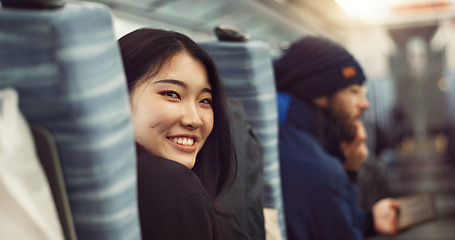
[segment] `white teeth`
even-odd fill
[[[172,142],[173,141],[176,143],[183,145],[193,145],[194,141],[192,138],[178,137],[180,138],[172,138]]]

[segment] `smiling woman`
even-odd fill
[[[139,212],[143,239],[219,239],[214,212],[219,212],[214,201],[230,182],[235,174],[235,158],[224,94],[213,60],[197,44],[186,36],[177,32],[153,29],[139,29],[126,35],[119,40],[130,94],[132,117],[138,156],[138,180]]]
[[[194,166],[197,154],[202,148],[213,127],[213,111],[211,105],[212,98],[211,89],[205,68],[202,64],[187,53],[181,52],[174,55],[158,75],[149,79],[147,84],[140,84],[132,89],[131,96],[133,123],[135,130],[135,137],[138,144],[151,153],[181,163],[190,169]]]

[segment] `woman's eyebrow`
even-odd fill
[[[214,94],[213,93],[212,89],[208,88],[204,88],[204,90],[203,88],[201,92],[205,92],[210,94]]]
[[[158,80],[152,83],[155,83],[153,84],[162,83],[169,84],[173,84],[181,86],[185,88],[188,88],[188,86],[185,82],[173,79],[161,79],[163,80]],[[214,94],[213,93],[212,89],[208,88],[204,88],[200,91],[202,92],[206,92],[210,94]]]
[[[157,84],[155,83],[160,83],[173,84],[181,86],[185,88],[189,87],[188,86],[187,84],[181,81],[173,79],[161,79],[163,80],[158,80],[153,83]]]

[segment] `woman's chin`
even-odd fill
[[[195,164],[195,157],[185,156],[180,156],[170,159],[174,161],[175,161],[185,166],[190,169],[192,169]]]

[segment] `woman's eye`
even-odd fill
[[[212,105],[212,100],[210,99],[204,99],[200,101],[201,103],[206,104]]]
[[[160,93],[161,95],[166,96],[173,98],[177,98],[180,99],[180,95],[177,93],[173,91],[164,91]]]

